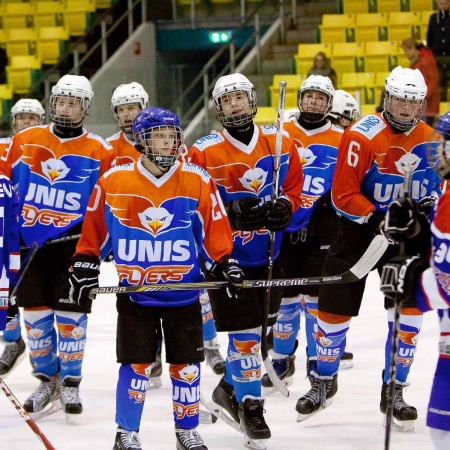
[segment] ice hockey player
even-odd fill
[[[6,378],[20,363],[24,359],[26,346],[21,334],[20,312],[16,317],[12,317],[8,322],[3,334],[3,338],[6,343],[4,350],[0,358],[0,376]],[[17,101],[11,109],[11,127],[12,135],[32,126],[43,125],[45,117],[45,111],[41,104],[38,100],[25,98]],[[10,144],[11,137],[0,139],[0,155],[2,155]]]
[[[18,187],[18,195],[21,207],[21,241],[29,248],[35,241],[40,247],[33,259],[17,291],[18,305],[22,307],[31,358],[34,366],[33,375],[40,380],[40,386],[24,401],[24,408],[36,418],[62,407],[69,421],[82,412],[82,402],[79,396],[79,387],[82,377],[82,364],[86,340],[87,316],[91,309],[90,304],[72,305],[61,295],[67,280],[67,271],[76,246],[76,240],[67,240],[49,245],[44,245],[47,240],[79,235],[91,192],[98,178],[114,164],[114,155],[109,144],[98,136],[85,130],[82,125],[83,119],[89,109],[93,96],[91,84],[84,76],[65,75],[53,86],[49,102],[49,111],[52,123],[27,129],[14,135],[11,144],[2,157],[7,175],[11,175],[13,185]]]
[[[420,71],[396,67],[385,80],[384,112],[365,116],[346,130],[341,141],[332,186],[332,203],[341,216],[336,240],[331,246],[324,261],[323,275],[333,275],[344,272],[357,262],[375,235],[381,232],[387,208],[392,201],[401,196],[404,176],[404,167],[409,166],[412,171],[412,197],[417,201],[440,193],[438,175],[427,165],[426,146],[432,129],[420,120],[423,113],[427,88]],[[296,406],[299,421],[304,420],[330,404],[338,389],[337,374],[340,359],[345,347],[347,333],[352,317],[358,315],[366,279],[365,277],[355,283],[321,286],[319,295],[317,344],[318,364],[312,389],[299,399]],[[403,389],[411,366],[422,321],[422,314],[417,309],[407,308],[402,311],[400,318],[400,337],[398,349],[396,405],[394,419],[401,430],[410,431],[417,416],[417,409],[403,401]],[[388,309],[388,335],[385,348],[386,361],[383,373],[380,409],[382,413],[386,414],[387,392],[391,347],[392,326],[394,313],[391,302],[387,299],[384,306]],[[398,249],[391,244],[382,259],[395,255]],[[378,267],[383,266],[380,260]]]
[[[352,124],[357,121],[360,117],[360,110],[359,105],[355,98],[350,94],[343,90],[337,90],[336,89],[332,107],[328,117],[334,125],[336,125],[343,129],[345,129]]]
[[[299,158],[302,164],[304,181],[301,196],[302,203],[283,235],[280,256],[280,260],[285,277],[290,278],[313,276],[320,276],[326,251],[332,241],[337,219],[336,213],[331,204],[331,184],[336,163],[338,146],[343,133],[342,129],[332,125],[327,116],[332,106],[335,91],[330,78],[319,75],[311,75],[302,84],[298,94],[299,113],[284,123],[284,128],[294,140]],[[295,370],[295,352],[298,342],[296,338],[300,327],[300,319],[301,309],[305,312],[305,328],[307,340],[307,374],[315,369],[317,360],[314,335],[317,331],[317,310],[319,286],[300,286],[296,287],[285,287],[277,321],[273,328],[273,357],[272,364],[277,375],[288,386],[292,383]],[[273,390],[273,385],[267,373],[262,379],[262,385],[268,394]]]
[[[90,288],[98,283],[98,262],[112,251],[122,287],[151,283],[195,282],[203,279],[200,263],[200,255],[215,276],[230,282],[229,292],[242,285],[245,277],[236,260],[229,257],[232,249],[231,231],[217,187],[205,170],[193,164],[180,162],[177,157],[184,143],[178,115],[159,107],[149,107],[140,112],[135,118],[132,129],[137,148],[144,154],[136,163],[116,167],[103,176],[94,189],[72,266],[73,270],[70,280],[73,289],[70,295],[74,302],[83,304],[87,302]],[[157,329],[162,325],[165,338],[166,357],[171,379],[177,450],[207,450],[197,430],[199,405],[200,363],[203,359],[202,321],[199,291],[165,291],[117,295],[118,324],[117,337],[117,359],[120,365],[116,397],[116,420],[118,427],[114,446],[115,450],[141,449],[139,433],[151,363],[154,359],[158,343]]]
[[[222,199],[225,204],[233,234],[234,246],[232,256],[238,259],[247,279],[266,279],[270,230],[283,231],[291,221],[292,213],[299,208],[302,179],[301,165],[293,142],[286,133],[282,137],[281,161],[279,179],[279,195],[274,207],[271,199],[276,133],[276,127],[259,127],[254,124],[253,119],[257,111],[256,96],[253,84],[242,74],[236,73],[218,78],[212,93],[218,121],[224,126],[223,131],[198,139],[190,149],[188,155],[192,162],[206,169],[216,182]],[[223,292],[209,291],[217,331],[227,331],[229,338],[225,374],[212,394],[212,398],[220,412],[223,407],[240,426],[247,439],[256,441],[271,438],[270,430],[264,419],[264,401],[261,395],[261,366],[260,349],[264,294],[263,289],[244,289],[240,298],[227,299]],[[271,291],[269,318],[269,326],[275,323],[283,291],[274,287]],[[273,278],[282,276],[278,258],[282,235],[281,231],[275,238]]]
[[[450,295],[447,281],[450,274],[450,263],[446,256],[450,243],[450,192],[446,191],[439,200],[436,209],[431,212],[431,238],[430,242],[431,256],[424,257],[420,254],[398,256],[385,263],[381,278],[381,289],[387,296],[401,299],[403,308],[417,308],[423,312],[437,309],[440,323],[439,358],[434,378],[427,415],[427,422],[435,450],[447,450],[450,446],[450,398],[449,394],[450,378],[449,354],[450,342]],[[394,239],[407,238],[417,233],[430,233],[428,222],[424,221],[419,208],[413,200],[400,198],[390,205],[386,219],[385,230],[389,230]],[[429,159],[431,164],[444,179],[450,179],[450,112],[438,119],[435,129],[439,135],[440,144],[437,149],[430,146]]]

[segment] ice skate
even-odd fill
[[[315,378],[313,374],[318,372],[317,359],[317,357],[307,357],[306,366],[306,371],[307,377],[312,387],[314,383]]]
[[[276,374],[280,379],[284,385],[288,387],[292,385],[293,381],[293,376],[295,372],[295,355],[288,355],[287,357],[279,359],[276,358],[272,359],[272,365]],[[265,394],[268,395],[274,394],[278,391],[274,386],[267,372],[262,378],[261,382]]]
[[[36,373],[34,375],[41,381],[38,387],[26,400],[23,404],[24,408],[35,421],[43,417],[54,413],[63,407],[59,401],[60,393],[60,378],[58,373],[50,377],[44,374]]]
[[[252,398],[248,396],[243,399],[243,401],[239,403],[239,408],[240,428],[244,436],[244,445],[249,448],[262,450],[266,448],[264,441],[272,436],[269,428],[265,421],[263,414],[264,412],[264,400]]]
[[[20,335],[19,339],[13,342],[6,343],[5,347],[1,356],[0,357],[0,375],[5,378],[16,368],[25,357],[25,352],[26,346],[21,336]]]
[[[337,379],[337,374],[333,376],[320,376],[316,373],[312,371],[311,375],[315,378],[311,389],[303,396],[299,399],[296,406],[296,410],[298,413],[297,422],[303,421],[331,405],[334,396],[337,392],[338,388]]]
[[[162,385],[162,378],[161,380],[162,372],[162,367],[161,352],[159,349],[156,356],[156,360],[151,365],[151,371],[150,376],[147,387],[147,390],[156,389],[160,388]]]
[[[397,382],[396,380],[394,390],[394,404],[392,425],[392,429],[401,432],[414,432],[414,422],[417,418],[417,409],[414,407],[406,403],[403,398],[403,388],[408,386],[410,384]],[[383,421],[383,426],[386,426],[386,416],[388,397],[388,383],[383,383],[381,392],[380,409],[384,416]]]
[[[225,368],[225,361],[220,352],[219,349],[220,346],[218,342],[217,337],[216,337],[211,340],[204,341],[204,351],[207,365],[209,365],[215,374],[219,375],[223,375]]]
[[[119,427],[117,431],[114,445],[113,450],[142,450],[138,432],[134,431],[126,431]]]
[[[62,385],[60,389],[60,398],[61,404],[66,414],[66,418],[68,423],[73,423],[77,416],[81,414],[83,410],[82,401],[79,395],[79,385],[81,381],[81,376],[65,376]]]
[[[195,428],[189,429],[182,429],[175,425],[176,443],[176,450],[208,450],[203,441],[200,435]]]
[[[339,366],[339,370],[346,370],[351,368],[354,367],[353,354],[354,353],[344,351],[344,352],[341,358]]]
[[[230,426],[232,422],[239,424],[239,405],[236,399],[234,391],[234,387],[230,385],[225,382],[224,378],[221,379],[218,385],[214,390],[212,394],[212,403],[211,407],[217,412],[218,417],[222,415],[224,420],[228,419]]]

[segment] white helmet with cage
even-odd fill
[[[126,133],[131,133],[131,128],[132,122],[129,124],[123,124],[117,113],[117,107],[130,104],[137,104],[140,106],[140,110],[147,108],[149,103],[149,98],[148,94],[140,83],[134,82],[127,84],[122,84],[115,89],[111,98],[111,108],[114,116],[120,128]]]
[[[301,85],[298,95],[298,105],[300,112],[300,117],[309,122],[318,122],[324,119],[330,111],[332,107],[335,90],[332,82],[329,77],[318,75],[311,75]],[[324,110],[323,105],[317,104],[311,104],[303,105],[303,99],[305,92],[317,91],[327,95],[327,102]]]
[[[92,99],[94,95],[91,84],[87,78],[83,76],[71,75],[63,75],[52,88],[52,93],[50,97],[50,116],[53,122],[57,125],[68,128],[75,128],[81,126],[83,120],[89,109]],[[79,102],[74,103],[73,100],[78,98]],[[73,108],[78,106],[81,108]]]
[[[30,126],[41,125],[44,123],[45,117],[45,110],[39,101],[35,99],[24,98],[17,101],[14,105],[11,110],[11,130],[15,133],[24,129]],[[32,125],[31,123],[27,126],[22,127],[22,129],[18,129],[17,118],[17,114],[27,114],[37,116]]]
[[[427,87],[425,80],[421,72],[417,69],[403,68],[398,65],[389,75],[385,81],[384,115],[387,121],[395,128],[401,131],[407,131],[416,125],[424,113],[426,101]]]
[[[360,118],[360,108],[358,103],[354,97],[350,94],[344,90],[336,90],[331,111],[329,114],[332,118],[336,120],[337,124],[345,128]],[[340,122],[342,118],[347,120],[349,124],[344,124]]]
[[[222,125],[232,127],[238,127],[251,122],[256,114],[257,110],[256,94],[254,86],[247,77],[239,73],[226,75],[219,78],[216,83],[212,93],[212,97],[216,110],[217,119]],[[227,111],[224,112],[224,105]]]

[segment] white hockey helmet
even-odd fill
[[[43,125],[45,118],[45,110],[39,101],[35,99],[29,99],[25,98],[17,101],[14,105],[11,110],[11,130],[15,133],[22,130],[17,130],[16,116],[21,113],[25,113],[32,114],[37,116],[37,125]]]
[[[360,108],[358,103],[354,97],[346,91],[342,90],[336,90],[331,111],[328,115],[334,118],[340,125],[339,120],[342,118],[349,120],[350,124],[354,122],[359,119],[360,115]]]
[[[426,101],[427,87],[425,80],[421,72],[417,69],[403,68],[399,65],[388,76],[385,81],[384,115],[387,121],[395,128],[401,131],[407,131],[416,125],[424,113]],[[412,112],[408,118],[402,119],[398,112],[393,109],[392,102],[393,98],[399,99],[406,102],[410,101],[419,105],[419,108]]]
[[[122,105],[131,104],[139,104],[141,110],[147,108],[149,103],[149,97],[142,85],[136,82],[134,82],[127,84],[122,84],[115,89],[111,98],[111,108],[114,116],[119,126],[123,131],[128,133],[131,132],[131,124],[129,125],[123,126],[117,114],[117,107]]]
[[[94,95],[91,84],[87,78],[83,76],[71,75],[63,75],[52,88],[52,93],[50,97],[50,116],[53,122],[59,126],[71,128],[79,127],[88,111],[93,97]],[[79,115],[75,117],[72,115],[58,115],[56,108],[57,100],[62,98],[76,98],[80,100],[81,111]]]
[[[311,75],[303,82],[298,93],[298,105],[300,112],[300,116],[304,119],[310,122],[318,122],[324,119],[324,117],[328,115],[332,107],[335,90],[332,82],[329,77],[318,75]],[[327,95],[327,104],[324,112],[319,112],[312,110],[311,111],[303,109],[302,104],[303,94],[308,91],[317,91]]]
[[[254,86],[247,77],[239,73],[232,74],[223,76],[218,79],[212,92],[212,97],[216,110],[217,119],[222,125],[232,127],[238,127],[246,124],[252,121],[257,111],[256,93]],[[227,96],[230,94],[241,93],[244,92],[248,98],[249,110],[239,114],[225,116],[222,106],[227,100]]]

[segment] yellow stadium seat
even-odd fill
[[[409,3],[409,11],[415,11],[432,10],[434,7],[434,0],[408,0],[407,3]]]
[[[6,31],[6,36],[7,40],[5,45],[7,57],[10,58],[13,56],[35,54],[36,50],[36,41],[37,35],[35,30],[31,28],[14,28]]]
[[[376,105],[374,104],[362,104],[360,105],[361,111],[361,117],[362,117],[369,114],[373,114],[377,111],[375,111]]]
[[[387,13],[366,13],[364,14],[356,14],[355,21],[354,41],[358,43],[381,40],[386,40],[388,17]]]
[[[63,12],[64,24],[69,30],[71,36],[81,36],[85,34],[87,29],[93,22],[93,18],[96,8],[95,1],[91,0],[63,0],[63,4],[64,8]]]
[[[21,3],[9,2],[4,4],[4,8],[2,17],[2,21],[3,29],[7,30],[13,28],[25,28],[33,26],[33,15],[34,9],[31,3]]]
[[[36,28],[62,25],[63,21],[62,10],[63,12],[63,5],[58,1],[45,1],[37,0],[34,4],[34,13],[33,17],[34,25]]]
[[[9,120],[8,114],[13,105],[13,90],[11,85],[5,84],[0,84],[0,115],[1,116],[0,122],[7,123]]]
[[[385,81],[390,72],[388,71],[384,72],[376,72],[375,75],[374,83],[375,97],[375,103],[380,103],[381,98],[383,94],[385,87]]]
[[[388,71],[391,70],[391,61],[398,53],[396,42],[388,41],[380,41],[376,42],[365,42],[365,54],[363,59],[364,61],[363,67],[366,72]]]
[[[450,110],[450,102],[440,102],[439,115],[443,115],[449,112]]]
[[[341,80],[339,84],[340,88],[348,92],[356,97],[358,90],[360,93],[360,103],[374,103],[375,101],[374,90],[375,74],[366,72],[349,72],[341,74]]]
[[[61,58],[66,56],[68,52],[69,42],[69,30],[65,27],[42,27],[38,30],[37,43],[37,53],[44,64],[51,65],[57,64]]]
[[[6,67],[6,71],[8,84],[12,85],[14,93],[22,95],[30,92],[31,85],[39,80],[41,73],[42,64],[39,58],[35,56],[15,56],[10,59],[10,65]]]
[[[96,8],[96,4],[95,0],[62,0],[63,8],[66,11],[80,11],[95,12]]]
[[[347,28],[353,29],[355,21],[355,18],[353,14],[324,14],[322,17],[322,22],[319,26],[320,42],[328,43],[339,42],[347,42]]]
[[[297,97],[298,91],[301,85],[306,78],[306,75],[294,75],[290,74],[286,75],[274,75],[272,84],[269,88],[271,93],[271,103],[272,107],[278,107],[279,91],[279,81],[286,81],[287,84],[286,89],[286,97],[285,99],[286,107],[295,107],[297,104]]]
[[[0,29],[0,46],[3,47],[5,46],[6,42],[6,32],[2,29]]]
[[[254,119],[254,123],[257,125],[274,125],[276,124],[277,116],[277,111],[275,108],[271,107],[258,107],[257,109],[257,113]]]
[[[421,14],[418,12],[395,12],[389,13],[388,34],[388,39],[391,41],[402,41],[403,39],[411,37],[416,39],[420,38],[420,26]]]
[[[358,42],[338,43],[338,42],[333,44],[331,55],[331,65],[338,74],[346,72],[358,72],[361,66],[361,58],[364,54],[364,45]]]
[[[342,7],[343,11],[345,14],[352,13],[368,13],[369,11],[369,4],[368,0],[342,0]]]
[[[97,9],[109,9],[112,7],[113,3],[113,1],[111,0],[97,0],[96,5]]]
[[[317,53],[323,51],[329,58],[331,51],[332,45],[327,43],[317,43],[313,44],[299,44],[297,53],[294,57],[296,61],[296,70],[297,74],[307,74],[312,67],[314,58]]]
[[[379,12],[386,12],[401,11],[401,0],[376,0],[376,11]]]

